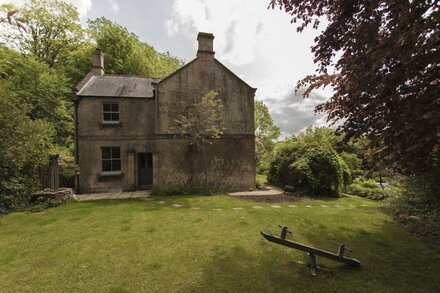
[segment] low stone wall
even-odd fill
[[[40,202],[51,201],[55,203],[61,204],[66,202],[70,199],[73,198],[73,194],[72,189],[68,188],[61,188],[57,191],[52,191],[48,189],[47,189],[40,191],[35,192],[31,197],[31,202]]]

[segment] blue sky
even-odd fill
[[[291,23],[288,15],[278,9],[266,9],[270,0],[156,0],[67,0],[77,7],[81,17],[81,22],[85,25],[88,18],[94,19],[103,16],[124,26],[130,31],[138,35],[141,40],[148,43],[163,52],[167,51],[187,62],[195,57],[197,46],[196,36],[199,31],[210,32],[215,35],[214,48],[218,59],[252,86],[257,88],[256,99],[264,101],[269,108],[272,116],[281,129],[284,136],[299,132],[310,124],[325,125],[325,116],[313,113],[314,106],[328,99],[332,92],[328,89],[313,93],[309,99],[304,99],[293,91],[297,81],[306,75],[314,73],[315,68],[310,48],[318,31],[309,29],[299,35]],[[11,1],[20,5],[23,0]],[[0,3],[10,1],[0,0]]]

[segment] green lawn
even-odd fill
[[[432,292],[439,289],[440,255],[426,247],[422,241],[408,234],[389,217],[380,212],[376,203],[368,200],[347,197],[331,200],[311,200],[292,203],[280,203],[281,208],[272,208],[270,204],[253,203],[219,195],[191,197],[155,197],[152,201],[134,200],[114,200],[73,203],[39,213],[14,213],[2,218],[0,228],[0,292],[149,292],[153,291],[240,292]],[[262,229],[278,233],[277,223],[288,225],[293,231],[293,239],[329,250],[336,250],[332,240],[345,243],[354,250],[351,255],[362,262],[361,268],[353,269],[319,257],[317,263],[330,269],[319,273],[317,277],[310,276],[309,270],[294,261],[305,259],[303,253],[268,242],[258,233]],[[287,207],[293,203],[298,207]],[[264,208],[255,209],[256,204]],[[177,208],[173,204],[184,205]]]

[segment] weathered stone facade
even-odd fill
[[[206,163],[208,174],[208,184],[209,188],[233,190],[255,188],[254,107],[254,99],[255,89],[248,85],[213,57],[213,34],[200,33],[198,37],[199,47],[196,59],[162,80],[146,78],[122,77],[101,75],[103,67],[101,55],[96,51],[93,61],[93,71],[79,85],[75,100],[76,108],[76,156],[80,171],[77,181],[77,192],[90,192],[116,190],[132,190],[146,187],[143,173],[152,178],[147,187],[171,188],[182,187],[201,187],[205,182],[204,166],[201,154],[190,152],[187,139],[177,137],[171,130],[175,119],[187,105],[192,104],[195,97],[203,96],[211,90],[217,91],[224,104],[223,115],[225,126],[225,134],[206,147]],[[109,147],[116,147],[120,152],[120,159],[105,159]],[[103,121],[116,113],[119,121]],[[117,104],[117,112],[113,112],[109,104]],[[111,164],[105,160],[110,161],[115,170],[104,172]],[[105,118],[101,112],[110,111]],[[147,168],[142,160],[147,160]]]

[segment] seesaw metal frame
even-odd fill
[[[291,233],[286,226],[278,226],[282,228],[280,237],[274,236],[269,232],[260,231],[261,235],[267,240],[271,242],[276,243],[288,247],[303,251],[307,253],[309,258],[309,264],[311,271],[312,275],[316,276],[316,271],[317,267],[316,262],[316,256],[320,256],[324,257],[343,263],[353,266],[359,266],[361,262],[356,259],[352,258],[348,258],[344,256],[345,249],[346,250],[352,251],[343,244],[338,244],[338,252],[334,253],[324,250],[316,248],[297,242],[289,240],[286,240],[287,233]]]

